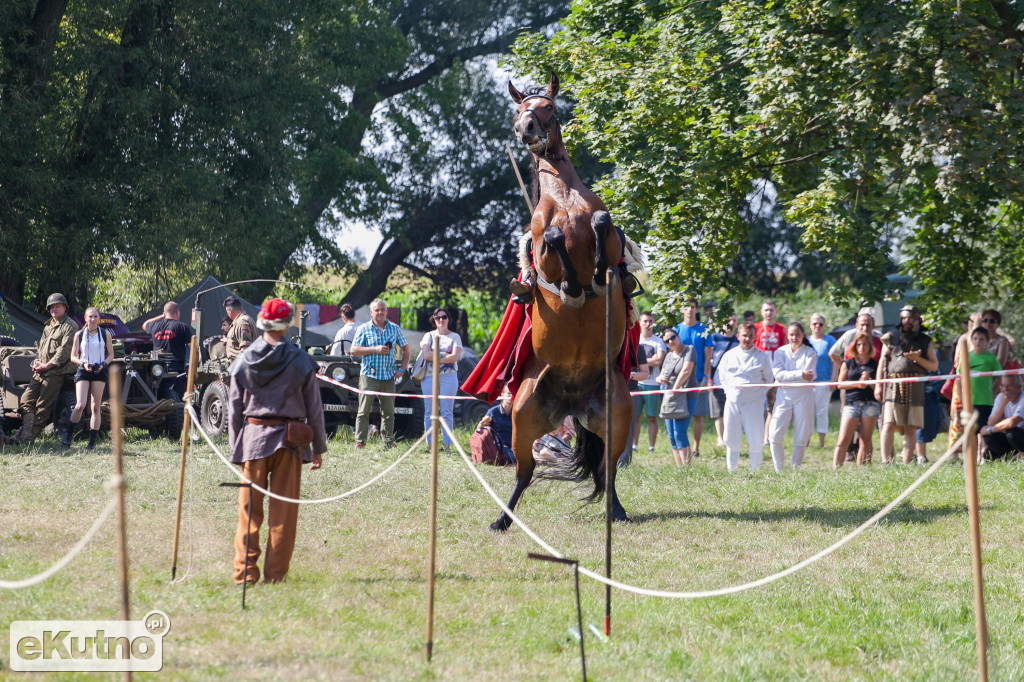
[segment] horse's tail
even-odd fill
[[[594,485],[594,490],[582,499],[587,502],[591,502],[601,497],[605,493],[603,478],[600,473],[604,458],[604,441],[596,434],[585,429],[579,420],[573,416],[573,424],[575,432],[575,439],[571,456],[558,459],[550,465],[538,469],[537,476],[540,478],[583,483],[592,478]]]

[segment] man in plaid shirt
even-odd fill
[[[350,349],[351,355],[362,358],[359,381],[359,389],[394,394],[397,381],[404,377],[410,358],[410,348],[399,326],[387,320],[387,306],[383,300],[377,299],[370,304],[371,322],[361,325],[357,330]],[[379,400],[381,412],[381,433],[385,440],[386,447],[393,447],[394,417],[395,400],[393,396],[375,396],[360,393],[355,430],[356,448],[362,448],[367,437],[369,417],[374,397]],[[397,345],[402,349],[400,367],[396,367],[394,350]]]

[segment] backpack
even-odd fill
[[[500,437],[496,434],[491,426],[483,426],[476,429],[470,438],[470,447],[472,459],[476,462],[498,466],[504,466],[510,463],[501,444]]]

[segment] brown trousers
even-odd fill
[[[234,580],[237,585],[247,581],[254,583],[260,580],[260,572],[256,562],[260,555],[259,532],[264,516],[263,501],[265,494],[252,488],[252,518],[248,514],[250,487],[239,488],[239,520],[235,539]],[[299,505],[271,498],[269,503],[268,536],[266,556],[264,564],[264,579],[269,582],[282,581],[288,572],[294,548]],[[242,472],[249,480],[278,495],[295,499],[299,498],[302,460],[287,449],[281,448],[269,457],[242,463]],[[249,554],[246,558],[246,540],[249,536]]]
[[[23,415],[30,412],[36,415],[30,437],[35,438],[51,420],[53,406],[67,376],[62,374],[54,376],[42,377],[38,379],[34,376],[20,399],[19,410]]]

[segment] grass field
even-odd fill
[[[424,663],[429,460],[425,453],[408,459],[381,482],[347,501],[301,508],[297,549],[287,582],[251,588],[245,613],[240,610],[240,591],[231,584],[232,541],[237,511],[236,492],[216,485],[235,478],[205,445],[192,448],[178,574],[187,580],[169,585],[178,461],[177,445],[131,433],[126,443],[133,617],[158,608],[171,616],[162,673],[136,675],[141,679],[579,680],[578,644],[566,632],[576,621],[570,570],[526,558],[536,548],[518,528],[497,536],[485,528],[499,512],[458,457],[441,455],[440,478],[434,663]],[[731,597],[677,602],[613,592],[613,638],[607,643],[586,639],[588,675],[593,680],[947,680],[976,678],[970,554],[962,467],[944,467],[887,520],[832,556],[780,582]],[[672,590],[701,590],[741,583],[787,567],[841,538],[905,488],[921,471],[915,466],[830,471],[830,451],[812,446],[801,471],[726,474],[723,453],[703,442],[702,457],[686,470],[673,467],[664,432],[653,456],[642,453],[619,477],[620,497],[634,523],[615,526],[613,575],[624,582]],[[20,579],[47,567],[81,536],[107,500],[102,484],[110,472],[109,445],[61,457],[54,442],[43,440],[31,454],[8,450],[0,459],[0,579]],[[994,680],[1024,679],[1024,463],[988,464],[980,470],[985,573]],[[13,620],[118,618],[115,524],[111,520],[77,560],[42,586],[0,594],[0,617],[6,631]],[[604,571],[603,505],[580,506],[568,484],[541,482],[527,493],[517,511],[545,540],[593,570]],[[321,471],[304,473],[303,497],[323,497],[347,490],[372,477],[399,455],[375,445],[357,453],[345,440],[335,440]],[[583,623],[602,624],[604,587],[583,577]],[[513,470],[481,467],[503,498],[511,491]],[[0,677],[18,677],[7,669],[7,640],[0,644]]]

